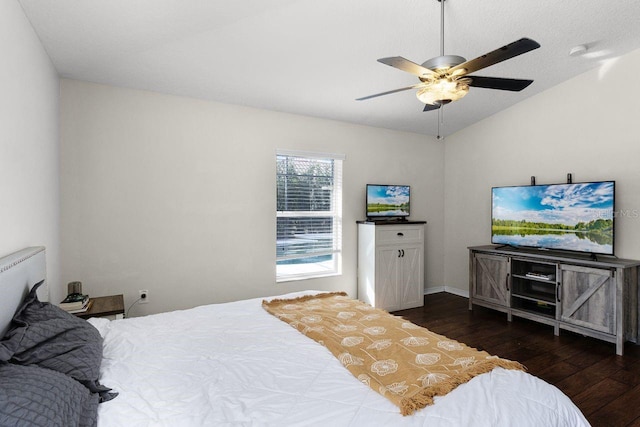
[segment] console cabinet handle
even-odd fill
[[[510,291],[509,284],[509,278],[510,274],[508,274],[507,273],[505,282],[506,288],[507,289],[505,290]]]
[[[403,236],[405,235],[401,232],[398,232],[397,235],[402,237]]]

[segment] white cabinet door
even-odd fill
[[[400,310],[400,304],[398,288],[398,278],[400,273],[399,268],[400,250],[396,247],[379,247],[376,251],[376,287],[375,306],[380,307],[388,311]]]
[[[377,248],[376,301],[375,305],[389,311],[393,311],[423,306],[423,260],[423,249],[418,245],[405,245],[403,246],[384,246]]]
[[[402,251],[401,258],[398,258],[400,266],[399,267],[400,272],[398,281],[400,297],[400,305],[401,309],[405,309],[419,307],[424,304],[423,289],[423,250],[418,244],[413,246],[403,246]]]

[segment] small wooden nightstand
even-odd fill
[[[120,319],[124,318],[124,303],[123,294],[118,295],[90,298],[93,302],[93,303],[89,310],[85,312],[74,314],[78,317],[86,319],[93,317],[110,317],[113,319]]]

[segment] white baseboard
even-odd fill
[[[463,297],[468,298],[469,294],[468,290],[463,290],[456,287],[448,286],[441,286],[439,287],[430,287],[424,290],[424,295],[427,295],[441,292],[445,292],[449,293]]]

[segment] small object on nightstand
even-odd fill
[[[73,281],[68,283],[68,293],[69,295],[74,294],[81,294],[82,292],[82,283],[79,281]]]
[[[86,303],[83,307],[76,309],[70,309],[62,308],[66,311],[71,314],[79,314],[87,312],[92,306],[93,305],[93,301],[92,299],[88,299]]]
[[[91,306],[85,312],[73,313],[78,317],[85,319],[93,317],[110,317],[114,319],[120,319],[124,318],[124,299],[122,294],[116,295],[91,298],[90,299]]]
[[[70,293],[59,305],[59,307],[66,311],[71,312],[76,312],[87,308],[89,303],[89,296],[78,293]]]

